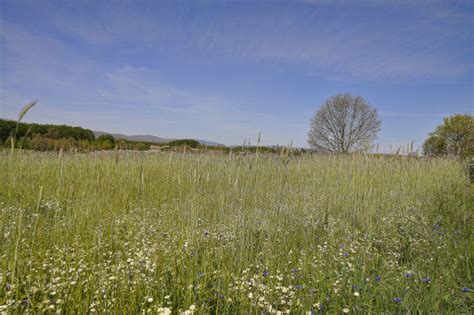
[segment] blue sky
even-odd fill
[[[275,144],[305,146],[310,118],[325,99],[339,92],[359,94],[377,109],[382,120],[382,128],[377,141],[385,152],[414,141],[417,148],[445,115],[474,112],[474,74],[473,27],[474,9],[472,1],[331,1],[327,0],[289,1],[94,1],[90,0],[64,1],[20,1],[2,0],[0,6],[0,117],[15,118],[23,103],[37,98],[41,102],[28,114],[27,121],[80,125],[91,129],[130,134],[153,134],[161,137],[206,139],[230,145],[242,143],[245,138],[255,139],[260,130],[263,144]]]

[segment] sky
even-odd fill
[[[380,151],[391,152],[414,141],[416,149],[446,115],[474,113],[474,1],[468,1],[315,0],[297,1],[128,1],[86,0],[64,1],[28,0],[0,0],[0,118],[16,119],[22,106],[30,100],[38,99],[40,103],[29,112],[25,120],[31,122],[77,125],[95,130],[129,134],[150,134],[167,138],[197,138],[235,146],[250,138],[254,144],[260,131],[262,145],[289,145],[306,148],[310,119],[325,100],[338,93],[350,93],[361,96],[377,110],[383,124],[377,140]]]

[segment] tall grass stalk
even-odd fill
[[[14,149],[15,147],[15,143],[18,131],[19,125],[22,120],[29,110],[39,102],[36,100],[34,100],[24,105],[20,112],[18,117],[14,134],[11,138],[11,155],[13,156]]]

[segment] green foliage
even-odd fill
[[[469,114],[463,115],[456,115],[444,118],[444,123],[436,128],[435,132],[431,133],[423,145],[423,150],[426,156],[443,156],[447,155],[458,156],[462,158],[469,158],[474,156],[474,116]]]
[[[99,136],[97,140],[97,142],[105,142],[107,141],[113,144],[115,144],[115,139],[112,135],[108,134],[104,134],[100,136]]]
[[[22,123],[18,123],[17,140],[27,136],[40,135],[52,139],[71,138],[77,140],[85,140],[92,141],[96,138],[91,130],[78,127],[73,127],[65,125],[40,124],[34,123]],[[14,134],[17,122],[10,120],[0,119],[0,143],[3,143]]]
[[[101,150],[110,150],[114,148],[115,146],[115,139],[112,135],[108,134],[102,134],[104,135],[99,136],[96,142],[97,147]]]
[[[197,141],[192,139],[178,139],[180,140],[175,140],[168,143],[167,145],[172,146],[187,146],[192,148],[196,148],[201,144]]]

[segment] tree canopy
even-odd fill
[[[460,115],[460,113],[452,116],[444,118],[443,124],[437,126],[434,132],[430,133],[423,145],[423,151],[426,156],[445,156],[449,155],[464,158],[474,157],[474,116],[469,114]]]
[[[26,136],[41,135],[46,137],[55,139],[70,138],[77,140],[87,140],[92,141],[95,139],[94,134],[91,130],[80,127],[75,127],[64,125],[43,124],[31,123],[19,123],[18,125],[17,138],[20,139]],[[3,143],[14,133],[17,123],[16,121],[10,120],[0,119],[0,142]]]
[[[185,145],[189,147],[195,148],[199,146],[199,142],[197,140],[189,139],[181,139],[177,140],[171,141],[167,144],[170,146],[183,146]]]
[[[337,94],[324,102],[315,114],[311,121],[310,130],[308,136],[308,143],[311,148],[319,152],[334,153],[348,153],[368,150],[380,130],[381,122],[377,114],[376,109],[370,107],[362,97],[349,94]]]

